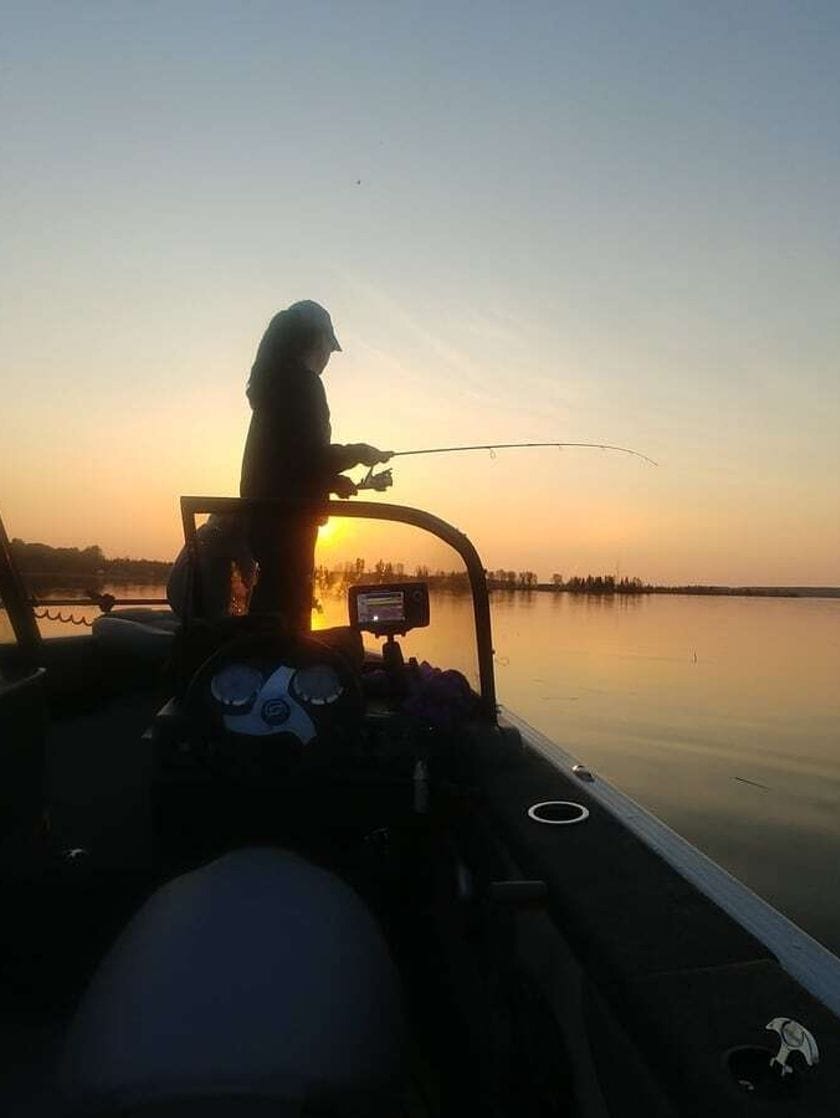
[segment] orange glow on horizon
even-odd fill
[[[318,542],[319,546],[328,546],[337,542],[341,535],[341,527],[338,521],[334,518],[330,518],[325,523],[320,525],[318,529]]]

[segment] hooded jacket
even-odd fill
[[[248,393],[253,410],[243,456],[240,495],[247,498],[287,499],[291,502],[320,502],[327,499],[331,481],[341,469],[345,448],[331,443],[330,413],[321,377],[297,361],[284,366],[272,376],[253,383]]]

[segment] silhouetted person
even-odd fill
[[[274,316],[260,343],[247,387],[247,395],[253,412],[244,450],[240,489],[241,497],[281,499],[289,502],[289,511],[252,515],[250,522],[250,543],[259,565],[259,575],[250,606],[250,613],[279,612],[293,631],[306,632],[310,629],[314,553],[318,526],[316,509],[333,493],[344,499],[357,493],[355,484],[341,472],[360,464],[370,466],[387,461],[390,455],[364,443],[344,445],[331,443],[330,413],[321,376],[333,352],[340,350],[328,312],[314,301],[301,301]]]

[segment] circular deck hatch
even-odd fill
[[[528,816],[536,822],[549,825],[569,825],[579,823],[587,819],[590,813],[583,805],[568,801],[545,801],[531,806],[528,810]]]

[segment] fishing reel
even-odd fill
[[[393,486],[393,479],[392,470],[389,468],[375,474],[371,466],[366,475],[356,486],[357,490],[372,490],[382,492]]]

